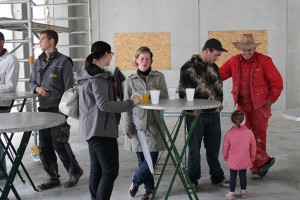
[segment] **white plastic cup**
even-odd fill
[[[159,102],[160,90],[150,90],[151,103],[154,104],[158,104]]]
[[[168,89],[168,93],[169,99],[175,99],[176,92],[176,88],[174,87],[169,87]]]
[[[194,99],[195,88],[186,88],[186,93],[187,101],[193,101]]]

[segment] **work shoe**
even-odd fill
[[[134,185],[133,183],[132,183],[128,191],[128,194],[132,197],[134,197],[138,191],[138,189],[139,187]]]
[[[60,180],[55,178],[54,179],[50,178],[52,179],[47,179],[44,181],[45,182],[37,186],[38,189],[41,190],[46,190],[52,188],[53,188],[60,185]]]
[[[258,180],[256,179],[261,179],[262,177],[260,174],[260,173],[253,171],[252,170],[252,175],[251,179]]]
[[[272,157],[264,164],[263,164],[261,169],[259,173],[261,177],[264,177],[268,172],[270,168],[271,167],[273,166],[275,162],[275,158],[273,157]]]
[[[247,191],[246,190],[242,190],[241,189],[240,194],[241,199],[243,199],[247,198]]]
[[[142,200],[150,200],[152,196],[152,193],[148,192],[146,192],[141,199]]]
[[[234,192],[229,192],[226,194],[225,195],[228,199],[233,200],[235,199],[235,195]]]
[[[83,174],[83,170],[79,170],[81,171],[77,174],[79,175],[70,175],[70,178],[64,183],[64,187],[72,187],[76,185],[79,180],[79,179],[82,175]]]

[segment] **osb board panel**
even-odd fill
[[[235,48],[232,43],[240,41],[240,39],[242,34],[253,34],[255,44],[256,43],[262,43],[256,49],[257,52],[267,55],[267,31],[265,30],[245,30],[241,31],[239,30],[237,31],[209,31],[208,34],[209,39],[211,38],[215,38],[221,41],[222,45],[229,52],[223,52],[219,59],[216,63],[219,67],[231,57],[234,55],[241,53],[241,51]]]
[[[170,32],[153,32],[149,33],[118,33],[114,34],[115,52],[115,66],[123,70],[135,70],[137,69],[134,64],[135,59],[134,57],[137,50],[139,48],[142,46],[146,46],[150,48],[153,54],[153,59],[152,68],[159,70],[166,70],[171,69],[170,46]]]

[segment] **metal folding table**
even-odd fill
[[[168,199],[171,190],[174,182],[177,175],[179,176],[189,198],[198,200],[198,195],[197,197],[196,191],[191,182],[188,176],[186,167],[182,160],[185,154],[186,150],[188,144],[197,121],[200,116],[201,110],[219,107],[221,106],[221,103],[217,101],[211,100],[196,99],[193,101],[188,101],[185,99],[176,99],[170,100],[164,99],[160,99],[158,104],[142,104],[136,105],[143,109],[152,110],[156,110],[160,111],[160,115],[159,119],[156,119],[153,112],[152,112],[155,123],[158,130],[162,138],[168,152],[160,174],[156,184],[152,199],[154,199],[156,193],[159,187],[160,182],[167,166],[170,157],[172,162],[175,167],[175,171],[170,184],[168,190],[165,195],[165,199]],[[180,153],[175,144],[178,134],[184,118],[186,115],[188,110],[197,110],[197,114],[193,122],[186,138],[185,143],[181,152]],[[175,125],[171,133],[168,128],[164,119],[164,111],[168,110],[173,110],[181,112],[179,116],[178,121]],[[159,124],[163,124],[166,134],[166,136],[163,132]]]
[[[2,192],[0,199],[6,200],[11,188],[14,193],[17,199],[21,199],[13,185],[13,183],[25,151],[31,136],[31,132],[37,130],[49,128],[57,126],[62,124],[66,122],[66,119],[64,115],[56,113],[36,112],[25,112],[27,113],[20,112],[15,113],[0,113],[0,120],[1,124],[0,129],[0,133],[3,134],[9,133],[22,134],[22,138],[15,154],[17,156],[12,161],[12,167],[8,175],[1,167],[1,168],[6,178],[6,183]],[[7,142],[4,150],[11,149],[16,149],[11,142]],[[3,145],[6,143],[1,141]],[[19,133],[23,131],[25,133]],[[8,154],[6,150],[6,154]]]

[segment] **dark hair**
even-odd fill
[[[235,124],[240,128],[241,124],[244,120],[244,115],[243,111],[239,110],[237,110],[233,112],[231,116],[231,121]]]
[[[150,49],[151,48],[145,47],[147,46],[143,46],[141,47],[136,51],[135,58],[136,59],[138,58],[140,54],[144,54],[148,53],[150,54],[151,62],[150,67],[153,61],[153,54]],[[135,62],[137,61],[134,61],[135,66],[139,65]]]
[[[2,32],[0,32],[0,40],[5,40],[5,38]]]
[[[55,45],[56,46],[58,42],[58,33],[56,31],[52,30],[44,30],[40,32],[40,36],[42,34],[46,34],[48,39],[48,40],[53,39],[54,39]]]
[[[103,41],[98,41],[94,43],[93,44],[91,48],[91,54],[88,56],[87,57],[85,61],[85,68],[91,65],[93,61],[93,59],[98,59],[102,57],[106,52],[109,53],[111,52],[111,46],[107,43]]]

